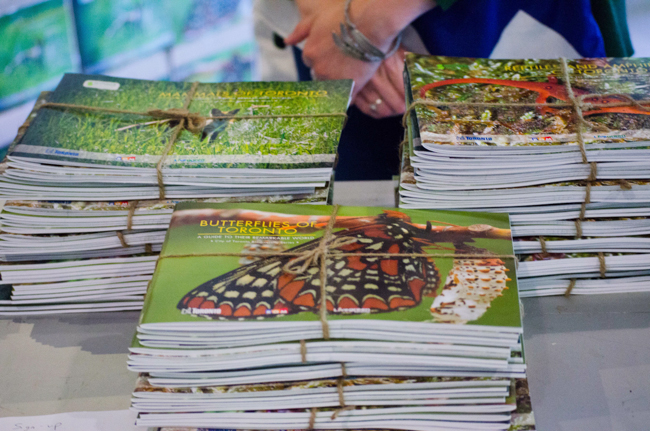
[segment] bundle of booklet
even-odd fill
[[[0,176],[0,198],[44,200],[102,201],[169,198],[205,198],[316,194],[318,200],[327,195],[335,160],[340,133],[344,125],[353,81],[289,82],[255,82],[208,84],[149,81],[67,73],[58,86],[41,106],[21,140],[9,150],[8,160]]]
[[[515,251],[520,257],[519,275],[521,296],[634,292],[650,289],[645,277],[650,275],[650,169],[650,81],[645,70],[650,60],[641,58],[559,60],[496,60],[407,55],[405,79],[409,109],[406,116],[407,132],[403,153],[400,189],[400,207],[510,212]]]
[[[220,116],[219,109],[230,109],[228,116],[246,115],[246,119],[207,119],[204,132],[183,131],[163,164],[164,187],[145,185],[157,178],[156,163],[162,158],[161,150],[174,132],[173,121],[147,119],[138,115],[86,110],[87,105],[136,110],[174,107],[186,96],[187,84],[138,81],[67,74],[55,92],[41,95],[25,126],[21,129],[0,168],[0,197],[14,196],[15,200],[0,201],[0,262],[12,263],[0,265],[0,315],[18,315],[139,309],[177,199],[157,199],[161,190],[167,194],[190,197],[213,196],[197,200],[207,202],[287,202],[322,205],[328,201],[333,163],[344,118],[338,113],[346,111],[351,85],[349,81],[322,83],[253,83],[207,84],[197,87],[190,108],[212,106],[209,116]],[[189,193],[175,193],[180,189],[166,178],[184,175]],[[214,183],[217,177],[225,179],[223,184]]]
[[[234,429],[301,429],[508,430],[514,423],[524,430],[535,429],[528,395],[522,344],[522,327],[508,215],[410,210],[399,211],[368,207],[342,207],[266,204],[219,204],[186,202],[177,205],[148,291],[127,366],[140,375],[131,405],[139,414],[137,425],[164,427],[215,427]]]
[[[147,284],[151,277],[157,255],[160,251],[176,200],[156,200],[158,201],[87,202],[6,201],[0,212],[0,276],[3,284],[0,288],[0,315],[48,314],[69,312],[112,311],[140,309]],[[292,202],[291,196],[276,196],[274,200]],[[202,201],[237,201],[243,198],[222,199],[203,199]],[[269,200],[259,196],[260,201]],[[115,304],[118,300],[127,302]]]

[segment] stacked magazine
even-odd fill
[[[650,60],[644,58],[559,60],[494,60],[410,55],[406,59],[405,78],[408,102],[412,107],[407,116],[407,141],[403,148],[400,200],[401,208],[428,208],[511,213],[515,252],[520,256],[519,276],[521,296],[634,292],[650,289],[650,170],[650,82],[646,73],[640,73]],[[576,111],[578,104],[582,111],[582,118]]]
[[[0,315],[23,315],[77,312],[131,310],[140,308],[169,224],[175,201],[104,202],[71,202],[7,201],[0,213],[0,263],[0,275],[2,282],[0,289]],[[276,200],[292,201],[291,196],[276,196]],[[261,195],[259,201],[269,200]]]
[[[0,285],[0,316],[9,315],[34,315],[60,313],[91,312],[138,310],[142,307],[143,298],[148,284],[155,267],[157,256],[142,255],[132,257],[77,260],[31,264],[3,265],[0,270],[3,285]]]
[[[351,90],[351,81],[295,82],[261,82],[201,84],[149,81],[74,74],[66,74],[33,119],[21,140],[11,148],[0,178],[0,198],[42,200],[99,201],[155,199],[222,198],[317,193],[327,197],[340,134],[344,124]],[[185,108],[192,116],[192,127],[180,129],[185,120],[179,116]]]
[[[301,429],[508,430],[514,423],[524,430],[535,429],[527,391],[518,291],[508,216],[504,214],[460,213],[372,208],[263,204],[178,203],[147,296],[127,366],[140,375],[131,406],[139,413],[138,425],[154,427],[215,427],[234,429]]]
[[[1,166],[0,195],[13,199],[0,201],[0,261],[11,264],[0,264],[0,315],[32,314],[139,309],[177,199],[158,199],[156,163],[160,156],[149,156],[163,147],[174,126],[168,121],[152,121],[141,116],[111,114],[45,105],[50,102],[144,110],[144,106],[175,107],[187,91],[186,84],[126,80],[67,74],[55,92],[42,95],[29,119],[29,126],[21,130]],[[258,114],[263,118],[209,120],[202,133],[183,132],[163,167],[165,194],[190,197],[205,202],[280,202],[326,204],[338,140],[344,120],[338,113],[346,111],[351,85],[347,80],[325,84],[277,83],[204,84],[197,88],[190,109],[214,106],[207,114],[218,117],[220,109],[229,109],[230,116]],[[180,186],[165,179],[184,175],[187,185]],[[184,187],[192,193],[174,193]],[[154,189],[148,185],[153,177]]]

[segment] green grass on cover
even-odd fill
[[[198,155],[294,155],[335,154],[343,122],[343,117],[316,117],[312,118],[291,118],[231,120],[224,131],[219,134],[214,142],[183,130],[171,154],[187,156]],[[122,127],[153,121],[151,117],[68,111],[64,112],[57,109],[45,109],[41,121],[35,121],[30,128],[25,143],[75,150],[122,155],[160,155],[172,131],[166,123],[135,127],[119,131]],[[81,105],[103,106],[142,112],[154,107],[164,109],[181,107],[185,98],[185,91],[191,84],[179,83],[139,81],[136,85],[123,85],[119,91],[111,92],[72,87],[59,102]],[[298,113],[336,112],[342,104],[342,97],[346,100],[345,89],[341,86],[344,96],[274,98],[265,99],[244,97],[216,97],[208,92],[215,86],[205,85],[200,87],[189,109],[207,116],[214,107],[224,112],[240,109],[238,115],[280,115]],[[232,83],[219,85],[220,91],[232,94],[241,84]],[[255,88],[268,88],[269,83],[246,83]],[[317,90],[321,87],[331,89],[332,84],[316,83],[313,90]],[[277,83],[284,88],[290,88],[291,83]],[[170,85],[180,90],[170,92]]]

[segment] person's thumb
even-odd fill
[[[302,19],[297,25],[294,29],[293,32],[284,39],[285,44],[290,45],[295,45],[301,42],[306,39],[309,35],[311,29],[312,19]]]

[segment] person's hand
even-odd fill
[[[332,36],[333,32],[340,33],[340,23],[345,21],[344,9],[346,0],[329,0],[325,1],[305,0],[298,0],[297,5],[301,15],[301,20],[294,30],[292,34],[285,38],[285,44],[294,45],[304,41],[303,56],[303,61],[312,71],[313,77],[318,80],[351,79],[355,80],[355,94],[365,85],[379,67],[379,63],[369,63],[345,55],[335,44]],[[356,0],[355,3],[367,2],[365,0]]]
[[[380,66],[379,62],[370,63],[347,56],[334,43],[331,33],[339,33],[341,23],[345,22],[345,0],[295,0],[301,16],[301,20],[292,33],[285,40],[285,44],[294,45],[304,41],[303,58],[306,65],[311,69],[315,79],[352,79],[356,82],[353,97],[365,86]],[[380,50],[387,52],[400,32],[415,19],[436,5],[434,0],[353,0],[350,7],[350,18],[359,30]]]
[[[378,119],[392,116],[401,115],[405,112],[405,93],[403,79],[403,66],[404,52],[401,48],[397,53],[382,62],[376,73],[360,91],[352,101],[361,111],[370,116]]]

